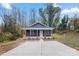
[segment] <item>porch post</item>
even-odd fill
[[[30,38],[31,36],[31,28],[30,30]]]
[[[37,40],[38,38],[38,29],[37,31]]]
[[[24,35],[26,38],[26,30],[23,32],[25,32]]]
[[[51,39],[53,35],[53,30],[51,30]]]

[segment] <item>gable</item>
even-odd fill
[[[48,27],[40,23],[37,23],[32,25],[29,27],[38,28],[46,28]]]

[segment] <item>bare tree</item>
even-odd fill
[[[32,24],[36,22],[36,21],[35,17],[36,18],[35,11],[34,7],[32,10],[31,8],[30,15],[30,24]]]

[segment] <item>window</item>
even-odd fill
[[[31,36],[37,36],[37,30],[31,30]]]
[[[43,36],[51,36],[51,30],[43,30]]]

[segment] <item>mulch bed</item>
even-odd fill
[[[17,39],[17,40],[4,43],[0,43],[0,55],[16,47],[20,45],[21,44],[26,41],[26,39],[21,38]]]

